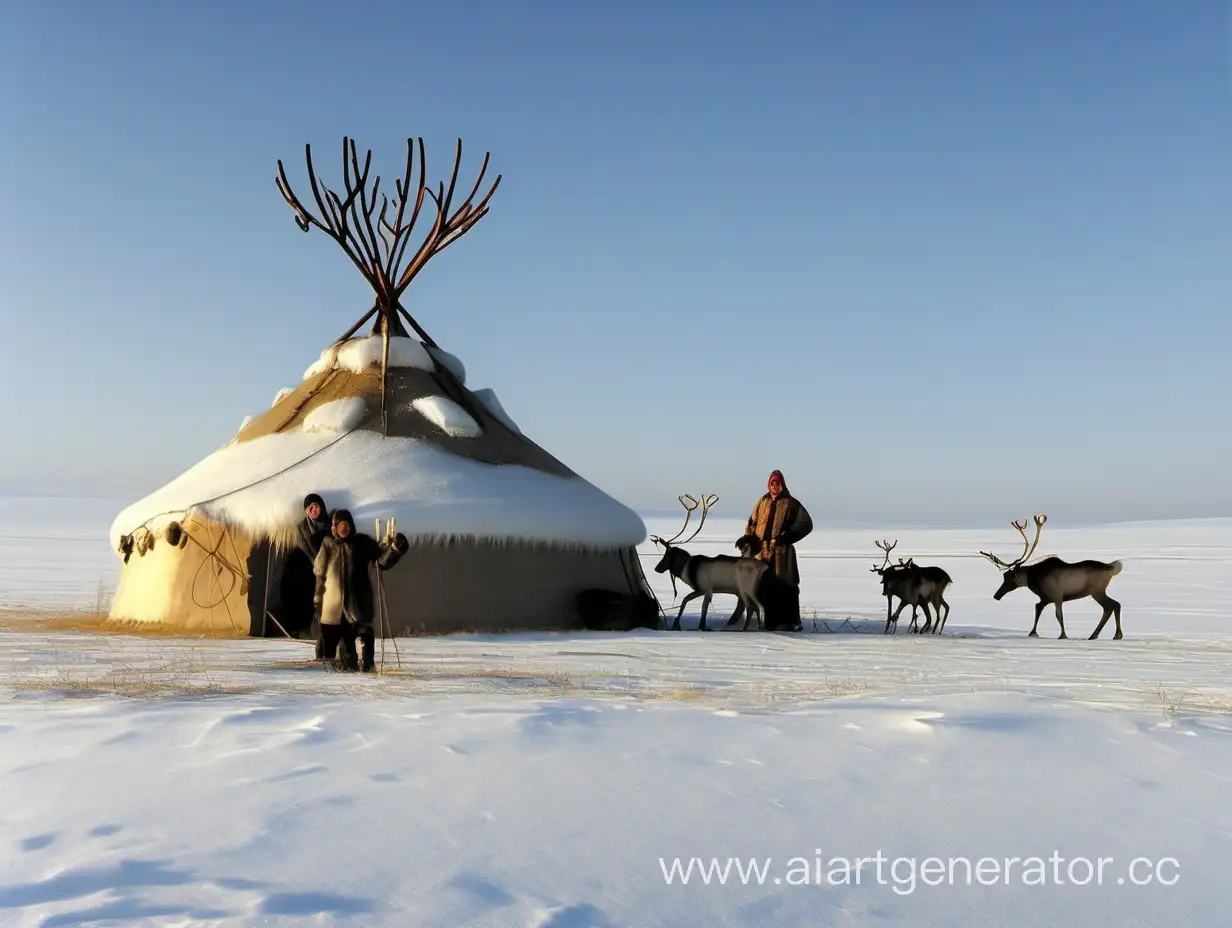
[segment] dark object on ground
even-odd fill
[[[593,588],[579,592],[576,597],[576,605],[581,625],[589,630],[604,631],[626,631],[638,628],[658,629],[659,625],[659,609],[657,601],[644,593],[636,595],[600,588]]]
[[[765,612],[765,631],[795,631],[801,628],[799,600],[799,589],[776,576],[772,571],[766,571],[758,587],[758,597],[761,601]]]

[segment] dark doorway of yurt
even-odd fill
[[[247,564],[250,579],[248,598],[250,613],[250,637],[289,637],[310,640],[316,636],[313,627],[313,598],[315,581],[312,562],[299,547],[282,550],[276,549],[266,540],[253,545]]]

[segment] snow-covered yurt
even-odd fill
[[[119,513],[111,528],[111,544],[124,560],[110,615],[114,621],[158,623],[220,635],[307,635],[302,605],[312,566],[295,542],[306,495],[319,493],[329,509],[350,509],[359,531],[372,534],[392,518],[412,547],[396,566],[383,574],[384,631],[395,633],[578,627],[583,621],[578,600],[649,596],[634,548],[645,539],[645,526],[634,512],[582,478],[522,433],[490,389],[470,389],[460,358],[441,349],[402,306],[399,298],[427,260],[468,231],[483,215],[500,179],[475,203],[488,160],[465,203],[451,206],[462,151],[459,143],[449,187],[425,185],[423,143],[408,140],[407,171],[388,201],[368,179],[371,151],[361,163],[350,139],[343,142],[345,193],[339,197],[319,182],[306,148],[316,214],[305,208],[292,191],[280,161],[278,186],[305,231],[315,226],[334,238],[373,286],[374,307],[312,363],[297,386],[280,390],[269,409],[247,419],[233,438],[177,478]],[[407,247],[415,223],[432,225],[419,246]],[[371,320],[371,332],[357,334]]]

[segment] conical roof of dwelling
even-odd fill
[[[573,471],[518,430],[489,389],[474,393],[465,386],[465,367],[456,356],[407,337],[391,337],[389,364],[385,387],[385,413],[382,417],[382,340],[378,335],[350,340],[326,350],[306,373],[300,386],[279,393],[270,409],[246,421],[234,440],[238,442],[314,426],[328,416],[331,403],[358,429],[428,442],[449,453],[483,463],[520,465],[563,477],[576,476]]]
[[[142,528],[155,532],[191,513],[242,528],[250,535],[291,542],[306,493],[322,493],[329,507],[351,509],[363,528],[371,518],[397,518],[398,529],[413,538],[466,538],[602,549],[638,545],[645,537],[645,526],[635,513],[591,484],[522,433],[491,390],[469,390],[464,367],[457,357],[413,338],[391,337],[382,411],[382,338],[372,335],[329,347],[305,373],[300,385],[280,391],[270,408],[246,420],[232,440],[164,487],[121,512],[112,525],[112,544]]]

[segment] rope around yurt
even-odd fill
[[[252,481],[247,484],[206,499],[196,501],[181,509],[163,511],[149,517],[130,532],[130,536],[142,530],[151,535],[154,533],[148,527],[150,523],[165,516],[179,516],[184,519],[195,508],[224,499],[273,479],[295,468],[332,447],[344,438],[368,424],[377,415],[374,413],[369,416],[324,445],[301,458],[272,473]],[[241,573],[242,579],[249,579],[246,575]]]
[[[235,489],[203,500],[199,500],[182,509],[164,511],[150,516],[127,534],[130,539],[142,531],[152,541],[156,536],[149,527],[150,523],[165,516],[176,516],[180,520],[173,523],[184,537],[201,547],[206,556],[194,575],[190,589],[193,602],[197,607],[211,612],[219,603],[206,604],[199,601],[196,592],[197,579],[208,564],[215,563],[216,567],[213,583],[217,585],[217,578],[223,567],[242,583],[250,582],[251,578],[245,570],[228,561],[219,551],[223,541],[229,537],[229,527],[219,520],[222,531],[218,544],[211,550],[186,529],[183,523],[193,509],[220,500],[256,486],[288,472],[328,449],[372,420],[376,414],[368,417],[326,444],[300,459],[274,472]],[[227,590],[220,600],[227,610],[229,623],[233,632],[239,632],[226,600],[232,590]],[[232,539],[232,547],[237,562],[241,560]],[[178,539],[171,544],[179,547],[183,542]],[[291,637],[276,619],[284,635]]]
[[[664,626],[667,624],[667,614],[645,575],[638,554],[634,551],[630,559],[632,564],[636,565],[638,575],[640,578],[641,588],[636,592],[649,594],[654,601]],[[618,556],[626,581],[632,591],[639,585],[634,580],[632,569],[625,563],[625,553],[623,549],[617,549]]]
[[[239,558],[238,552],[228,530],[224,526],[213,549],[209,549],[181,525],[181,529],[189,540],[201,547],[207,553],[194,575],[190,590],[194,604],[209,612],[212,631],[214,609],[220,604],[224,606],[232,632],[238,633],[242,631],[237,627],[227,599],[235,587],[237,577],[243,590],[244,584],[250,580],[246,572],[229,562],[219,551],[224,541],[230,540],[237,562]],[[206,566],[216,561],[217,565],[211,576],[211,586],[217,586],[222,595],[218,601],[207,605],[198,600],[196,588],[197,580]],[[230,571],[233,577],[230,589],[223,591],[219,578],[224,568]]]

